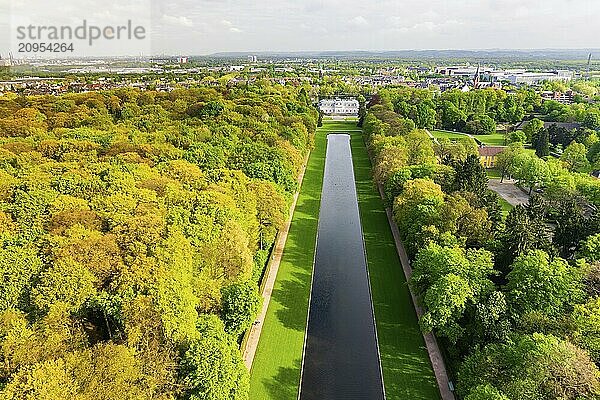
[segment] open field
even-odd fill
[[[360,132],[351,133],[352,153],[363,233],[366,249],[381,358],[387,399],[426,399],[439,399],[439,392],[405,278],[397,253],[393,237],[388,224],[384,205],[372,180],[371,164]],[[354,129],[350,123],[348,129]]]
[[[316,239],[326,146],[326,135],[324,129],[319,129],[315,138],[315,147],[310,156],[278,273],[251,371],[250,392],[250,399],[263,400],[271,399],[276,400],[296,399],[300,380],[301,362],[304,342],[314,255]],[[330,124],[337,125],[337,121]]]

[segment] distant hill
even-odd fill
[[[265,58],[325,58],[356,59],[375,58],[384,59],[388,58],[419,59],[427,58],[436,59],[480,58],[485,59],[510,59],[514,58],[525,59],[569,60],[587,58],[589,53],[600,53],[600,49],[556,49],[512,50],[490,49],[488,50],[410,50],[388,51],[314,51],[292,52],[223,52],[211,54],[202,58],[244,58],[253,55]]]

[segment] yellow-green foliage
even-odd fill
[[[312,144],[317,114],[298,89],[263,85],[246,89],[191,89],[162,93],[129,89],[52,97],[28,97],[25,103],[10,95],[0,101],[0,273],[4,278],[0,284],[0,398],[12,399],[171,399],[195,394],[208,399],[247,398],[248,380],[237,347],[238,336],[257,313],[258,280],[264,267],[256,253],[271,247],[278,229],[282,226],[304,156]],[[216,364],[199,359],[209,353],[215,348],[225,357]],[[181,365],[183,353],[193,367],[188,378]],[[203,378],[214,374],[220,380],[208,384]],[[208,337],[206,321],[212,321]]]

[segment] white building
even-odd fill
[[[533,85],[538,84],[544,81],[569,81],[573,79],[573,71],[565,70],[560,70],[540,72],[530,72],[525,69],[520,68],[510,69],[495,69],[491,67],[479,67],[468,65],[464,66],[447,66],[437,67],[435,72],[446,76],[458,78],[469,78],[473,79],[477,73],[478,69],[481,76],[482,80],[487,81],[496,82],[507,81],[513,84],[520,84]]]
[[[508,70],[504,71],[499,71],[492,75],[493,80],[498,81],[507,81],[513,84],[522,84],[533,85],[538,84],[544,81],[571,81],[573,78],[573,71],[563,70],[544,72],[527,72],[524,70]]]
[[[479,69],[480,74],[490,73],[495,70],[493,68],[481,66],[480,67],[467,65],[465,66],[447,66],[437,67],[435,70],[436,73],[448,76],[458,77],[473,78]]]
[[[321,112],[327,115],[358,115],[359,109],[359,103],[357,99],[341,99],[337,98],[335,99],[324,99],[319,102],[319,108]]]

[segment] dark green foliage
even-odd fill
[[[591,399],[597,398],[600,389],[596,375],[597,369],[585,352],[570,343],[551,336],[535,334],[529,336],[518,336],[504,344],[491,344],[469,356],[459,371],[458,380],[458,393],[468,398],[503,399]],[[475,394],[481,391],[481,385],[488,385],[496,390],[489,389],[494,397],[477,397]],[[498,396],[502,392],[506,397]]]
[[[600,112],[597,110],[591,110],[593,111],[588,112],[585,117],[583,121],[583,125],[587,128],[594,130],[599,130],[600,128]]]
[[[600,232],[600,228],[598,225],[598,218],[595,211],[592,211],[588,202],[583,197],[566,194],[559,198],[551,200],[548,205],[550,213],[550,220],[556,224],[554,231],[553,242],[558,249],[561,256],[565,258],[571,258],[580,248],[581,243],[590,235]]]
[[[499,258],[500,270],[507,271],[508,265],[511,264],[516,257],[530,250],[538,249],[546,251],[551,251],[552,247],[552,236],[549,228],[544,221],[544,215],[540,215],[539,212],[523,206],[516,206],[509,213],[506,219],[504,231],[500,235],[501,248]]]
[[[258,311],[261,303],[261,297],[258,292],[258,287],[253,282],[245,282],[231,285],[222,289],[222,299],[223,305],[222,314],[222,318],[225,324],[225,330],[232,335],[238,335],[249,328],[254,320],[254,318]]]
[[[496,122],[490,117],[486,115],[475,115],[473,119],[467,122],[465,128],[465,132],[475,135],[487,135],[492,134],[496,132]]]
[[[188,395],[190,400],[239,400],[246,399],[249,385],[248,374],[244,366],[235,341],[224,332],[222,323],[216,316],[200,316],[198,324],[200,339],[192,341],[182,357],[180,373],[183,385]]]
[[[454,186],[454,190],[459,191],[468,191],[473,193],[478,196],[482,196],[487,193],[488,179],[487,175],[477,156],[473,155],[469,155],[465,161],[457,161],[452,164],[452,166],[456,172]]]
[[[544,129],[537,134],[532,138],[532,142],[538,157],[545,157],[549,156],[550,152],[549,143],[549,136],[548,131]]]

